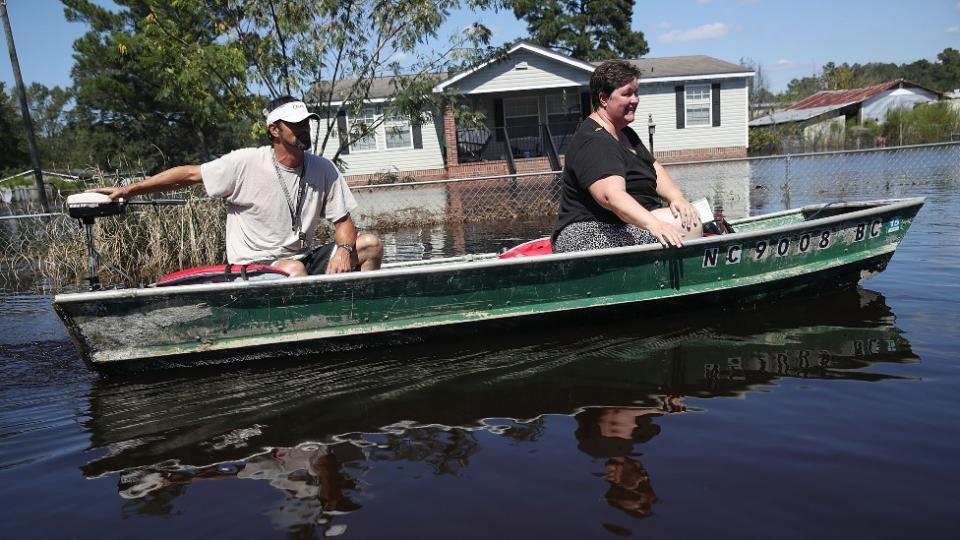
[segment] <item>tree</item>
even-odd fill
[[[85,0],[63,0],[68,18],[88,23],[92,30],[74,44],[77,62],[73,72],[77,88],[77,107],[99,126],[109,126],[124,133],[128,140],[137,142],[136,152],[149,153],[152,147],[168,149],[174,162],[219,153],[265,133],[261,111],[266,99],[286,94],[311,98],[328,112],[328,128],[336,128],[336,113],[365,105],[373,81],[394,76],[387,114],[405,114],[420,122],[438,72],[473,66],[491,51],[485,47],[491,32],[477,23],[437,48],[437,29],[457,7],[499,8],[500,0],[301,0],[293,3],[276,0],[115,0],[121,10],[114,12]],[[363,126],[339,138],[342,147],[375,126]],[[327,136],[315,150],[320,154],[330,140]]]
[[[338,146],[332,153],[334,162],[349,144],[375,130],[390,116],[405,116],[415,124],[427,122],[430,109],[440,109],[451,96],[436,96],[431,92],[441,75],[474,67],[503,50],[489,47],[490,30],[477,22],[451,36],[439,36],[437,30],[447,19],[451,11],[463,7],[478,9],[500,9],[503,0],[357,0],[341,2],[332,0],[312,0],[275,6],[272,1],[247,0],[243,18],[239,13],[233,24],[253,69],[255,81],[269,89],[271,95],[305,93],[306,100],[318,106],[324,120],[324,138],[315,141],[314,153],[322,154],[326,151],[333,134],[338,134]],[[345,113],[357,118],[369,104],[368,97],[374,82],[388,86],[381,113],[370,123],[353,123],[345,134],[338,131],[337,116]]]
[[[776,101],[776,96],[769,90],[769,83],[765,70],[760,63],[750,58],[741,58],[740,65],[754,72],[754,76],[749,80],[749,91],[750,119],[756,118],[761,110],[763,105],[772,103]]]
[[[787,89],[780,95],[783,101],[792,103],[799,101],[816,93],[824,89],[824,83],[822,79],[818,74],[791,80],[788,84]]]
[[[76,62],[72,72],[75,84],[78,116],[86,118],[102,138],[113,132],[116,136],[103,147],[92,149],[98,165],[125,153],[127,159],[145,160],[148,170],[164,165],[168,154],[177,162],[206,159],[213,153],[237,144],[235,123],[239,118],[251,118],[257,109],[256,100],[247,91],[247,64],[241,50],[225,38],[227,29],[222,14],[205,6],[227,2],[132,0],[116,0],[119,10],[115,12],[86,0],[62,0],[68,20],[88,23],[90,30],[74,44]]]
[[[532,41],[537,44],[561,51],[572,57],[587,60],[603,60],[621,58],[636,58],[649,53],[649,47],[642,32],[630,29],[635,0],[513,0],[513,10],[517,18],[525,20]]]
[[[61,135],[65,127],[66,108],[73,98],[71,91],[63,89],[58,86],[49,88],[42,84],[34,82],[27,89],[27,98],[37,136],[44,139],[52,139]]]
[[[826,63],[819,74],[792,80],[787,89],[781,96],[790,101],[797,101],[822,90],[861,88],[899,79],[904,79],[941,92],[946,92],[960,87],[960,52],[952,48],[946,48],[937,55],[937,61],[933,62],[923,59],[907,64],[881,63],[851,64],[844,63],[838,66],[833,62]]]
[[[960,88],[960,51],[953,48],[947,48],[937,55],[936,74],[932,83],[936,88],[942,91],[949,91]]]
[[[23,126],[17,104],[11,96],[7,94],[4,83],[0,81],[0,171],[5,173],[18,172],[30,167],[30,160],[26,148],[26,140],[23,133]]]

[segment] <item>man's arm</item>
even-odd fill
[[[87,191],[107,194],[111,200],[122,199],[128,199],[134,196],[151,193],[170,191],[190,186],[202,182],[201,170],[199,165],[186,165],[171,168],[140,182],[120,187],[109,187],[95,188]]]
[[[346,216],[335,223],[335,240],[336,246],[329,262],[325,273],[329,274],[347,272],[360,263],[356,252],[357,230],[349,214]],[[350,244],[352,249],[348,250],[340,246]]]

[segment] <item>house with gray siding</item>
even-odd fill
[[[555,170],[561,167],[567,143],[581,120],[590,113],[589,78],[599,62],[584,62],[535,45],[520,41],[501,58],[442,80],[434,88],[434,92],[455,92],[471,110],[482,113],[482,125],[458,126],[452,110],[429,112],[429,121],[416,128],[399,117],[388,122],[373,136],[350,143],[348,153],[341,155],[347,175],[357,182],[384,173],[421,178],[447,178]],[[628,60],[640,70],[640,101],[633,127],[649,146],[652,138],[654,154],[664,162],[746,156],[748,141],[748,83],[754,72],[742,66],[700,55]],[[367,114],[373,119],[382,109],[383,97],[372,91]],[[332,138],[348,131],[352,122],[370,119],[342,117]],[[327,152],[332,155],[339,143],[335,139]],[[316,135],[322,137],[326,135],[321,126]]]

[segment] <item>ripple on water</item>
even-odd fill
[[[52,297],[45,295],[6,295],[0,294],[0,327],[3,333],[0,343],[7,345],[12,345],[46,341],[67,341],[69,337],[60,320],[52,310]]]

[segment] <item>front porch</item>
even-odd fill
[[[482,96],[471,96],[471,107],[486,119],[481,126],[461,126],[457,124],[453,110],[449,108],[444,111],[444,139],[447,170],[470,165],[482,166],[479,170],[503,169],[505,173],[514,174],[527,168],[522,164],[532,161],[548,165],[551,170],[561,170],[562,157],[582,118],[583,104],[586,95],[577,90],[572,92],[567,89],[549,89],[539,92],[516,92]],[[465,167],[472,170],[476,167]]]

